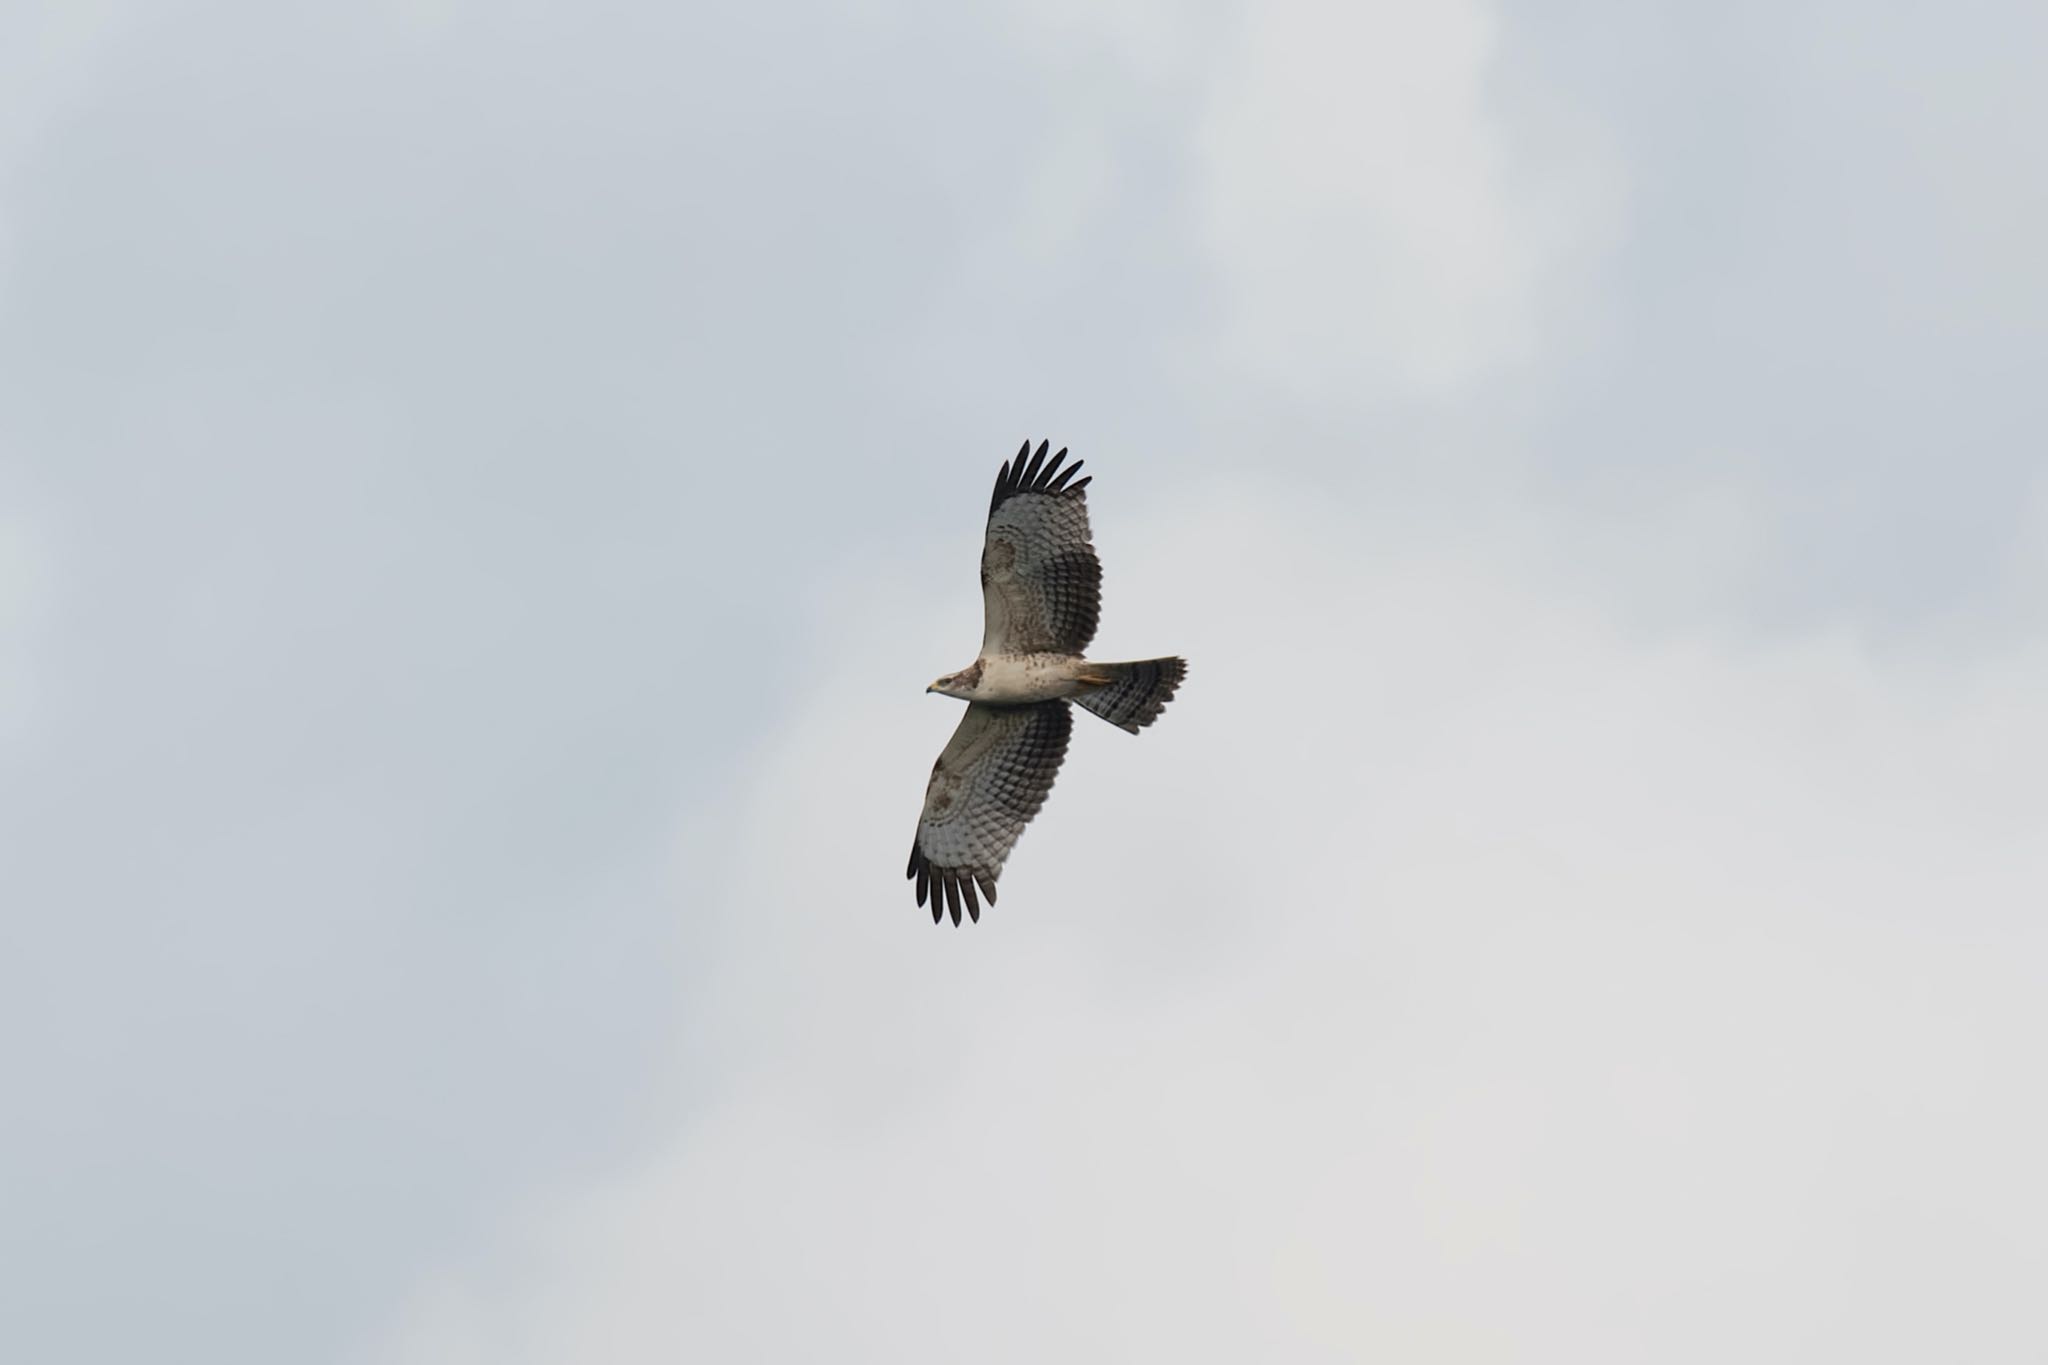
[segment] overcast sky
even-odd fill
[[[47,1363],[462,1365],[768,1360],[1639,1362],[2041,1360],[2048,1261],[2048,442],[2048,11],[2031,4],[1310,2],[743,5],[12,0],[0,27],[0,1358]],[[979,927],[934,930],[900,875],[926,774],[958,707],[921,689],[976,648],[980,519],[997,465],[1029,435],[1084,457],[1106,582],[1104,657],[1189,656],[1181,699],[1139,739],[1081,717],[1064,774]]]

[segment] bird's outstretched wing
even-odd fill
[[[1082,465],[1079,460],[1061,470],[1067,452],[1063,448],[1047,463],[1044,441],[1033,454],[1027,441],[1014,460],[1004,463],[992,496],[981,567],[985,612],[984,656],[1044,652],[1080,654],[1093,638],[1099,619],[1101,569],[1091,542],[1084,491],[1089,477],[1069,482]]]
[[[935,924],[946,910],[958,926],[964,902],[968,915],[978,921],[977,885],[992,905],[996,899],[996,879],[1017,838],[1042,805],[1063,760],[1071,731],[1071,711],[1063,700],[1012,708],[969,704],[954,735],[934,765],[906,874],[917,879],[917,903],[924,905],[929,895]]]

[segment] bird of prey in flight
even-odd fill
[[[1051,788],[1067,747],[1072,723],[1069,701],[1134,734],[1157,718],[1186,674],[1186,660],[1176,657],[1106,664],[1082,658],[1098,624],[1101,570],[1091,539],[1079,460],[1063,468],[1065,448],[1046,461],[1047,442],[1032,452],[1028,441],[998,475],[990,505],[980,569],[986,627],[979,657],[967,668],[937,680],[928,689],[969,703],[960,724],[933,767],[909,861],[919,906],[930,899],[934,924],[948,911],[958,927],[963,911],[979,922],[978,890],[993,905],[1003,862]]]

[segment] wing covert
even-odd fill
[[[993,707],[972,702],[933,768],[906,875],[917,880],[917,904],[930,900],[935,924],[948,910],[956,927],[960,923],[963,903],[969,916],[978,921],[980,910],[975,888],[995,904],[997,877],[1018,836],[1041,807],[1063,761],[1071,731],[1071,712],[1064,700],[1019,707]]]
[[[1084,489],[1093,476],[1072,479],[1082,466],[1081,460],[1061,468],[1068,452],[1064,448],[1046,462],[1047,442],[1041,442],[1034,454],[1027,441],[1013,460],[1004,463],[992,495],[981,567],[985,612],[984,656],[1046,652],[1080,654],[1092,639],[1099,621],[1101,568],[1092,545]]]

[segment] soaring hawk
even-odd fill
[[[1134,735],[1157,718],[1186,674],[1186,660],[1174,656],[1124,664],[1093,662],[1081,657],[1098,627],[1101,570],[1091,540],[1079,461],[1063,468],[1065,448],[1046,461],[1047,442],[1032,452],[1028,442],[1001,468],[991,500],[981,564],[986,629],[979,657],[965,669],[937,680],[926,690],[968,701],[966,713],[932,770],[909,862],[919,906],[929,899],[935,924],[948,910],[956,927],[963,913],[979,922],[977,889],[993,904],[1003,862],[1053,785],[1071,734],[1070,700]]]

